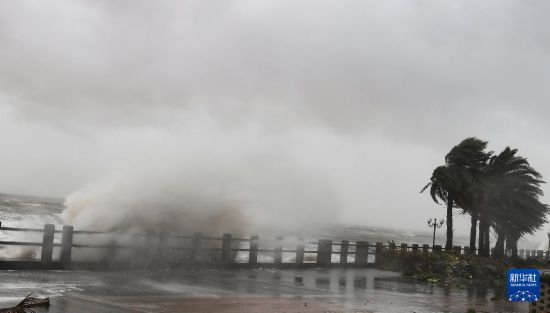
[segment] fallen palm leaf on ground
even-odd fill
[[[31,297],[32,293],[28,295],[18,304],[15,307],[9,308],[0,309],[0,313],[31,313],[36,312],[32,308],[42,307],[49,306],[49,298],[41,298]]]

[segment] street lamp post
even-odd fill
[[[549,241],[548,245],[548,249],[546,255],[547,262],[548,261],[550,261],[549,257],[550,259],[550,232],[547,233]]]
[[[429,228],[433,228],[433,236],[432,249],[434,248],[435,244],[435,238],[436,230],[437,228],[441,228],[444,223],[444,219],[440,219],[439,223],[437,218],[431,219],[433,218],[431,218],[427,220]],[[550,237],[550,232],[549,234],[549,239]],[[549,246],[550,248],[550,245]]]

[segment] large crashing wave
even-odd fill
[[[162,230],[184,233],[200,232],[214,234],[228,232],[239,234],[254,232],[294,232],[300,229],[333,221],[338,211],[336,199],[327,181],[287,159],[276,157],[263,158],[251,155],[229,155],[225,153],[218,157],[214,154],[157,160],[140,163],[120,169],[113,174],[67,196],[62,217],[66,224],[72,224],[78,229],[102,230],[121,229]]]

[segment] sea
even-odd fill
[[[36,228],[43,228],[44,224],[54,224],[57,229],[61,229],[64,224],[61,215],[64,209],[64,199],[29,196],[25,195],[4,194],[0,193],[0,221],[4,227]],[[357,241],[380,242],[386,243],[393,242],[398,245],[402,243],[413,244],[432,244],[433,236],[432,230],[427,227],[426,231],[420,231],[365,225],[335,224],[318,226],[315,230],[309,230],[306,234],[309,238]],[[455,235],[454,240],[456,245],[467,246],[469,241],[467,236]],[[444,245],[445,238],[443,226],[436,234],[436,244]],[[8,240],[13,239],[8,232],[4,232],[0,231],[0,240]],[[216,236],[221,234],[204,234]]]

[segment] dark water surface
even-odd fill
[[[527,312],[527,305],[507,303],[502,295],[503,290],[488,289],[482,287],[452,288],[416,282],[397,273],[372,269],[275,270],[267,269],[252,270],[134,271],[102,272],[78,271],[0,271],[0,308],[13,305],[26,294],[32,292],[36,295],[51,297],[50,312],[169,312],[198,312],[250,312],[286,312],[464,312],[473,307],[478,312]]]

